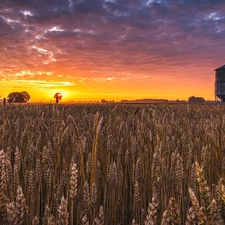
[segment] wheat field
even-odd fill
[[[51,105],[15,105],[4,109],[0,108],[0,217],[1,224],[63,225],[70,224],[95,225],[133,224],[131,225],[208,224],[222,225],[225,221],[225,185],[224,181],[225,173],[225,105],[187,105],[171,104],[133,105],[112,104],[78,105]]]

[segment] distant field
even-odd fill
[[[223,178],[225,178],[225,105],[152,104],[148,105],[141,104],[135,105],[120,104],[38,105],[14,105],[5,109],[0,106],[0,219],[3,224],[86,224],[95,224],[99,225],[118,224],[148,225],[153,224],[224,224],[225,212],[225,186]]]

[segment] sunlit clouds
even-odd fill
[[[137,1],[99,0],[72,0],[38,1],[32,0],[10,1],[2,0],[0,4],[0,76],[2,89],[0,95],[5,97],[11,92],[20,89],[30,92],[31,100],[40,101],[51,101],[55,92],[65,93],[62,100],[66,101],[87,100],[98,100],[105,98],[117,100],[139,98],[153,98],[186,99],[191,95],[201,96],[207,99],[214,99],[214,69],[224,64],[225,4],[223,0],[214,1],[208,0],[203,1],[175,0],[143,0]]]

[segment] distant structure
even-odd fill
[[[225,65],[222,66],[214,70],[215,72],[215,96],[216,100],[220,99],[223,102],[225,102]]]

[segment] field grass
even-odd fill
[[[169,224],[224,224],[225,212],[225,188],[224,184],[225,170],[225,105],[172,105],[168,104],[148,105],[124,105],[120,104],[90,105],[51,105],[15,105],[4,109],[0,107],[0,218],[1,224],[42,224],[46,225],[61,224],[102,224],[132,224],[136,225]]]

